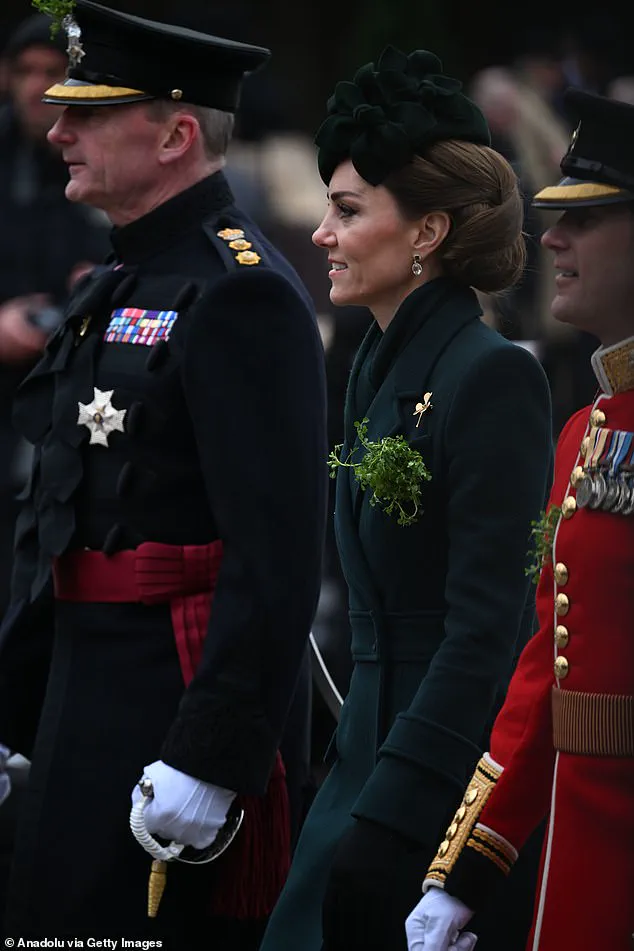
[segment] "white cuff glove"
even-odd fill
[[[143,776],[151,780],[155,797],[145,806],[144,816],[148,833],[198,849],[206,848],[212,843],[223,824],[236,793],[192,777],[162,762],[158,761],[144,768]],[[136,785],[132,793],[132,801],[135,805],[142,797],[140,789]]]
[[[408,942],[408,951],[464,951],[472,951],[477,941],[476,935],[470,932],[459,934],[473,916],[473,912],[461,901],[438,887],[431,887],[407,918],[405,925]]]
[[[11,780],[9,775],[6,771],[7,760],[11,757],[11,751],[0,743],[0,805],[4,802],[11,792]]]

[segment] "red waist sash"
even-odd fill
[[[89,550],[70,551],[52,562],[55,599],[75,602],[169,604],[178,655],[185,685],[189,684],[200,661],[212,607],[213,595],[222,559],[222,542],[218,540],[208,544],[181,546],[150,542],[143,543],[133,550],[124,550],[111,555]],[[214,865],[223,867],[215,882],[210,909],[212,914],[240,918],[263,918],[271,912],[282,888],[290,865],[290,841],[289,808],[284,766],[279,750],[264,797],[240,796],[239,800],[245,812],[242,828],[234,844]]]
[[[222,558],[222,541],[216,541],[207,545],[193,546],[180,546],[146,542],[134,550],[124,550],[108,556],[98,551],[71,551],[54,561],[53,574],[55,597],[60,600],[82,602],[140,602],[147,604],[169,603],[181,668],[186,685],[190,682],[201,657],[204,639],[210,614],[212,597]]]

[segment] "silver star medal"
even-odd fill
[[[67,54],[69,58],[69,67],[73,68],[78,66],[85,55],[81,42],[81,29],[72,16],[65,16],[62,22],[62,25],[66,33],[68,39]]]
[[[116,410],[113,406],[111,401],[114,390],[108,391],[102,391],[95,387],[93,399],[89,404],[78,403],[79,411],[77,425],[85,425],[89,430],[91,434],[89,445],[101,445],[108,448],[108,435],[114,431],[125,432],[123,423],[127,410]]]

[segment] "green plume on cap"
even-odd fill
[[[67,16],[71,16],[75,5],[74,0],[32,0],[32,5],[39,11],[52,17],[51,34],[53,36],[58,32],[64,20]]]

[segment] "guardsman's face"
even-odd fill
[[[412,250],[419,228],[403,218],[391,193],[383,186],[371,186],[358,175],[350,161],[345,161],[336,169],[330,182],[327,212],[312,238],[315,244],[328,252],[329,276],[331,283],[330,299],[335,306],[355,305],[368,307],[382,326],[389,321],[404,298],[413,290],[417,283],[412,274]]]
[[[572,208],[564,213],[555,224],[544,233],[541,243],[554,254],[554,266],[556,270],[556,293],[552,303],[552,313],[556,319],[597,336],[604,345],[610,345],[634,334],[634,311],[631,304],[634,298],[634,203],[618,204]]]
[[[143,206],[144,197],[156,191],[160,170],[158,157],[164,133],[161,123],[152,120],[148,115],[146,102],[130,104],[88,106],[82,105],[67,107],[48,134],[49,142],[61,148],[63,158],[69,169],[70,179],[65,193],[69,200],[87,204],[105,211],[114,224],[124,224],[136,217],[134,209]]]

